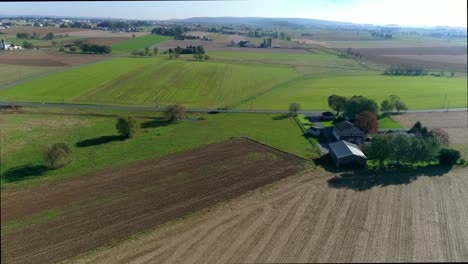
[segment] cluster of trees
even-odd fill
[[[93,53],[108,54],[112,51],[111,47],[106,45],[101,45],[85,43],[79,46],[79,47],[83,53]]]
[[[392,39],[392,37],[393,37],[391,33],[375,32],[371,32],[371,34],[374,38],[375,37],[383,39]]]
[[[153,53],[150,52],[150,48],[146,46],[144,50],[133,50],[131,53],[131,55],[136,56],[157,56],[159,49],[156,47],[153,48]]]
[[[17,33],[17,35],[16,35],[18,39],[36,39],[51,40],[55,38],[61,38],[70,36],[67,34],[63,35],[63,34],[56,35],[51,32],[50,32],[43,36],[41,36],[36,33],[31,34],[25,33]]]
[[[185,54],[205,54],[205,52],[204,47],[200,45],[196,46],[194,46],[190,45],[185,48],[177,47],[174,49],[173,50],[174,53]],[[171,53],[170,50],[171,50],[170,48],[169,53]]]
[[[389,98],[382,101],[380,108],[382,112],[387,113],[392,112],[394,108],[395,109],[399,112],[402,110],[406,110],[408,109],[405,103],[401,101],[399,97],[395,95],[390,95]]]
[[[263,38],[267,37],[269,38],[286,40],[290,41],[291,39],[291,37],[285,33],[283,32],[276,32],[278,31],[268,32],[260,31],[254,30],[256,31],[249,31],[247,34],[248,37]]]
[[[378,161],[381,167],[388,161],[392,161],[399,164],[404,163],[413,164],[419,162],[432,162],[438,160],[440,165],[454,165],[460,158],[460,152],[452,149],[445,148],[449,143],[449,137],[447,133],[440,129],[436,129],[430,130],[424,127],[419,121],[409,130],[416,134],[414,137],[402,134],[396,134],[379,135],[372,138],[371,143],[368,149],[368,159]]]
[[[399,65],[392,65],[384,71],[385,76],[386,75],[405,76],[420,76],[427,75],[427,73],[425,70],[422,66],[414,66],[405,64],[401,64]]]
[[[205,36],[204,36],[200,38],[200,36],[185,35],[181,35],[178,39],[183,40],[187,39],[192,40],[210,41],[211,41],[213,40],[209,38]]]
[[[360,58],[364,57],[363,56],[362,54],[353,50],[351,49],[353,48],[347,48],[346,53],[346,55],[353,57]]]
[[[176,39],[184,39],[183,33],[189,31],[190,29],[188,28],[177,26],[173,27],[157,27],[152,29],[151,32],[153,34],[161,35],[166,36],[172,36]]]

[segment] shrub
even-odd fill
[[[171,105],[167,106],[165,110],[164,109],[164,114],[170,122],[175,121],[179,119],[181,119],[185,117],[185,108],[183,105],[179,104],[173,104],[175,105]]]
[[[71,161],[71,156],[72,152],[71,150],[66,143],[56,143],[46,148],[45,154],[45,158],[47,165],[51,168],[55,169],[63,166],[69,162]]]
[[[136,121],[135,119],[129,116],[127,117],[122,117],[118,118],[116,126],[116,128],[119,134],[123,137],[128,138],[132,138],[135,134],[137,130],[137,126]]]
[[[447,149],[443,148],[445,149],[441,149],[438,156],[439,162],[440,165],[449,166],[456,164],[456,163],[460,158],[461,156],[459,151],[451,149]]]

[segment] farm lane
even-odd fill
[[[46,107],[69,108],[89,109],[110,110],[118,110],[141,111],[155,111],[160,112],[164,111],[164,107],[154,107],[132,106],[107,105],[87,104],[59,103],[50,103],[28,102],[12,102],[0,101],[0,106],[9,106],[13,105],[25,107]],[[186,108],[186,112],[210,112],[214,111],[222,113],[276,113],[280,114],[289,113],[289,111],[287,110],[252,109],[254,110],[246,109],[220,109],[198,108]],[[468,108],[448,108],[443,109],[435,109],[413,110],[402,111],[399,113],[412,113],[435,112],[458,111],[468,111]],[[301,114],[314,115],[319,115],[323,112],[329,110],[320,110],[316,111],[308,110],[297,111]]]

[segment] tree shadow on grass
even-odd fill
[[[119,135],[114,135],[110,136],[103,136],[95,138],[89,139],[84,140],[76,143],[75,146],[80,147],[84,147],[95,146],[109,143],[115,141],[123,141],[127,138],[126,137]]]
[[[421,168],[410,168],[412,167],[389,169],[373,169],[349,172],[345,172],[327,181],[330,187],[341,189],[341,188],[350,189],[357,191],[364,191],[378,186],[383,187],[391,185],[399,185],[404,184],[406,185],[414,181],[418,178],[424,176],[429,177],[442,176],[449,172],[453,167],[447,166],[431,165]]]
[[[11,168],[3,173],[3,177],[7,182],[11,182],[20,181],[32,176],[39,176],[43,174],[47,171],[50,170],[49,167],[42,165],[32,165],[28,164],[28,165],[19,166]]]
[[[291,115],[289,114],[283,114],[279,115],[272,117],[273,120],[281,120],[291,117]]]
[[[165,118],[154,118],[153,120],[141,123],[141,128],[151,128],[164,127],[174,123],[170,121]]]

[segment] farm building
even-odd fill
[[[364,139],[366,135],[366,133],[359,129],[355,124],[348,121],[343,121],[334,125],[333,132],[333,134],[337,140],[344,140],[355,143],[360,143],[364,142]]]
[[[22,47],[18,45],[11,44],[5,43],[3,39],[1,39],[0,42],[0,50],[22,50]]]
[[[328,111],[327,112],[323,112],[321,116],[321,120],[333,120],[335,119],[335,115],[332,112]]]
[[[343,140],[329,144],[329,153],[335,163],[336,167],[364,167],[366,164],[367,158],[363,152],[354,144]]]

